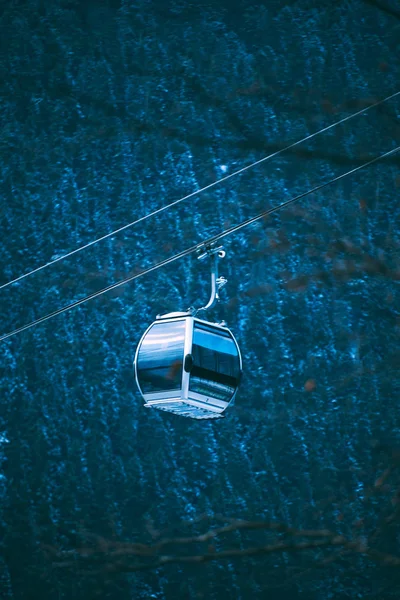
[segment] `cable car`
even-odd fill
[[[242,359],[238,344],[233,334],[226,326],[225,322],[213,323],[198,317],[199,312],[209,310],[219,299],[219,290],[227,281],[223,278],[218,278],[217,259],[225,256],[225,251],[220,248],[208,248],[198,256],[199,260],[211,255],[212,260],[211,281],[211,296],[207,305],[199,309],[190,308],[185,312],[176,312],[158,316],[145,332],[138,345],[134,361],[136,383],[145,403],[145,407],[158,409],[194,419],[210,419],[221,418],[227,407],[233,402],[239,386],[242,372]]]

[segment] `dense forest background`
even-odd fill
[[[6,600],[176,599],[390,599],[400,597],[400,567],[382,557],[399,555],[400,475],[399,335],[400,159],[396,154],[228,238],[221,272],[228,280],[222,303],[209,317],[225,318],[240,343],[244,359],[244,379],[234,407],[219,421],[198,422],[144,409],[133,379],[132,362],[138,339],[157,314],[201,304],[208,298],[208,270],[192,256],[153,273],[0,344],[0,598]],[[1,284],[203,186],[392,93],[399,89],[400,7],[397,1],[223,0],[83,0],[11,0],[0,5],[0,210]],[[164,213],[0,291],[0,335],[115,282],[395,147],[400,142],[400,100],[396,98]],[[272,522],[298,530],[328,530],[359,545],[282,550],[244,558],[242,550],[287,541],[290,531],[232,530],[210,539],[167,546],[179,561],[160,568],[127,573],[110,556],[110,543],[123,552],[122,541],[156,545],[160,539],[196,536],[231,519]],[[192,554],[217,556],[205,564],[182,562]],[[240,551],[236,558],[218,556],[225,549]],[[148,567],[157,559],[151,555],[142,559]]]

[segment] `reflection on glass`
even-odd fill
[[[147,333],[141,344],[138,355],[137,366],[137,372],[139,384],[141,389],[144,394],[155,393],[172,390],[180,390],[181,386],[185,331],[185,321],[174,321],[176,322],[157,323],[153,325]]]
[[[200,394],[229,402],[237,388],[240,374],[240,364],[237,347],[228,332],[203,324],[195,323],[192,348],[193,366],[190,377],[189,389]]]

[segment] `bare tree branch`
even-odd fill
[[[311,553],[314,561],[312,567],[326,567],[344,557],[348,559],[360,555],[376,563],[396,568],[400,567],[400,557],[382,549],[385,538],[383,534],[390,528],[397,527],[400,515],[400,488],[389,482],[399,470],[399,451],[392,448],[392,459],[386,468],[380,468],[381,474],[365,495],[363,503],[367,510],[366,503],[375,498],[371,505],[376,507],[376,495],[390,491],[392,496],[388,511],[386,503],[375,516],[375,524],[368,535],[363,518],[361,528],[356,523],[346,529],[350,532],[347,536],[332,529],[299,529],[283,523],[234,519],[221,515],[202,515],[193,521],[180,523],[179,528],[197,525],[207,521],[220,522],[220,526],[209,526],[205,532],[192,535],[164,535],[177,527],[160,532],[151,524],[150,534],[153,543],[127,542],[91,534],[84,534],[85,544],[77,548],[65,550],[50,546],[42,546],[53,568],[87,573],[93,575],[153,570],[173,564],[198,565],[214,561],[240,559],[286,553]],[[264,532],[268,537],[266,541],[252,542],[246,547],[247,533]],[[241,547],[235,547],[229,540],[231,533],[241,533]],[[295,575],[294,579],[311,569],[306,569]],[[320,551],[329,552],[321,558]],[[218,549],[214,546],[213,541],[218,542]]]

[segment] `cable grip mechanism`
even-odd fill
[[[200,311],[205,311],[213,307],[216,303],[220,301],[219,290],[226,285],[227,281],[226,277],[218,276],[218,260],[223,258],[226,256],[226,252],[222,246],[216,246],[212,244],[200,246],[197,251],[197,258],[204,261],[207,257],[211,258],[211,291],[208,303],[204,306],[198,309],[194,309],[195,315]]]

